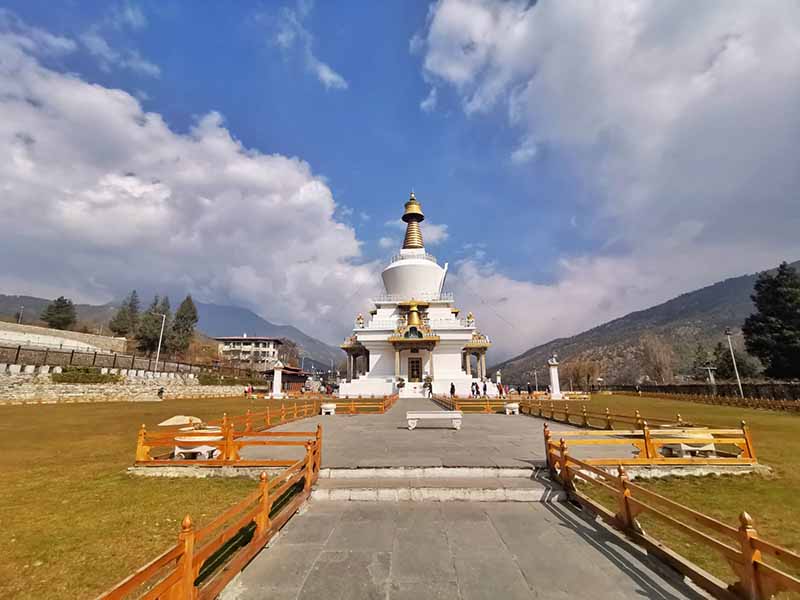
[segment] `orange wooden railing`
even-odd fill
[[[331,398],[325,402],[336,404],[336,414],[382,414],[386,412],[395,404],[398,399],[398,395],[394,394],[389,396],[356,396],[345,398]]]
[[[548,403],[542,401],[522,400],[520,404],[520,413],[581,427],[613,430],[615,424],[633,425],[636,429],[641,429],[645,420],[651,424],[672,425],[679,427],[690,427],[694,424],[683,420],[679,412],[674,420],[650,417],[645,419],[637,409],[634,415],[628,415],[611,413],[609,408],[605,408],[604,412],[588,411],[585,405],[576,405],[571,401],[552,401]]]
[[[800,592],[800,579],[785,570],[800,572],[800,555],[759,537],[752,518],[746,511],[740,514],[738,527],[734,527],[677,503],[630,481],[623,466],[619,465],[616,476],[585,460],[580,460],[570,456],[566,441],[562,438],[558,444],[547,439],[548,464],[553,478],[560,482],[572,499],[613,526],[619,528],[650,552],[666,561],[708,592],[719,598],[745,598],[749,600],[767,600],[780,591]],[[738,581],[729,586],[665,546],[662,542],[645,533],[636,517],[646,514],[692,538],[695,542],[721,554],[731,566]],[[578,484],[598,487],[615,499],[617,511],[611,510],[578,488]],[[697,527],[699,526],[714,532],[713,536]]]
[[[594,431],[570,430],[551,432],[546,422],[543,428],[547,462],[551,465],[554,456],[559,450],[559,446],[552,441],[553,436],[568,441],[570,446],[609,447],[636,448],[637,452],[632,456],[608,456],[582,459],[587,463],[594,465],[690,465],[695,464],[712,465],[752,465],[758,462],[749,428],[743,420],[740,429],[676,428],[650,429],[646,421],[641,429],[634,430]],[[667,456],[661,450],[685,444],[691,448],[711,448],[712,456]]]
[[[302,459],[295,461],[277,476],[269,479],[266,473],[262,473],[258,488],[242,500],[219,515],[201,529],[196,530],[189,514],[184,518],[177,544],[100,596],[100,600],[117,600],[134,596],[142,599],[201,600],[216,598],[224,587],[269,541],[307,499],[310,495],[312,484],[317,480],[321,462],[321,436],[304,442],[305,454]],[[249,534],[251,529],[252,537],[229,555],[222,557],[219,552],[237,536]],[[291,494],[302,482],[302,488]]]

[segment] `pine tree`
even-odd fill
[[[157,294],[146,312],[139,318],[139,325],[137,333],[137,346],[139,351],[148,353],[150,355],[157,351],[162,325],[162,315],[166,315],[166,319],[164,325],[164,339],[162,340],[161,351],[163,355],[169,352],[168,334],[171,321],[170,305],[168,297],[160,298]]]
[[[115,315],[109,323],[109,327],[115,335],[124,337],[135,335],[137,331],[139,318],[139,301],[137,293],[134,289],[129,296],[125,299]]]
[[[198,321],[198,316],[196,308],[191,296],[188,294],[176,312],[174,321],[172,326],[171,343],[171,351],[176,352],[185,353],[188,349],[193,337],[195,325]]]
[[[60,296],[46,307],[41,316],[42,320],[46,322],[49,327],[57,329],[66,329],[76,322],[76,311],[73,302],[63,296]]]
[[[742,328],[748,352],[759,358],[766,367],[765,374],[778,378],[800,378],[800,278],[794,268],[783,262],[778,268],[774,275],[767,272],[760,274],[754,286],[754,293],[751,297],[756,307],[756,312],[747,318]]]

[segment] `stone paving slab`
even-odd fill
[[[313,431],[319,423],[323,428],[323,468],[384,467],[398,466],[463,467],[491,466],[496,467],[529,467],[543,464],[545,458],[542,429],[546,420],[531,416],[496,414],[464,414],[462,429],[426,427],[408,431],[405,411],[418,410],[442,410],[439,406],[424,398],[400,399],[386,414],[317,416],[279,426],[276,431]],[[242,449],[242,457],[247,459],[268,458],[301,458],[302,448],[279,448],[255,447]],[[570,451],[575,457],[587,457],[600,451],[605,457],[609,455],[630,456],[633,447],[613,446],[600,449],[591,447],[575,448]],[[553,431],[578,428],[551,422],[550,426]]]
[[[662,600],[708,597],[638,548],[566,504],[506,503],[399,503],[311,502],[307,511],[292,518],[272,546],[260,552],[220,595],[221,600],[248,600],[267,597],[274,598],[379,599],[424,598],[479,600],[550,598],[633,599],[652,598]]]

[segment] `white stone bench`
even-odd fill
[[[515,403],[505,403],[504,407],[506,415],[519,415],[519,403],[513,402]]]
[[[322,416],[323,415],[335,415],[336,407],[336,403],[322,403],[320,406]]]
[[[460,430],[463,415],[461,411],[408,411],[406,415],[409,430],[415,429],[419,420],[450,420],[454,429]]]

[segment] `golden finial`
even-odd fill
[[[420,204],[415,197],[413,190],[409,199],[404,206],[405,210],[401,220],[407,223],[407,228],[404,240],[403,249],[420,249],[424,248],[422,234],[418,224],[424,220],[424,216]]]

